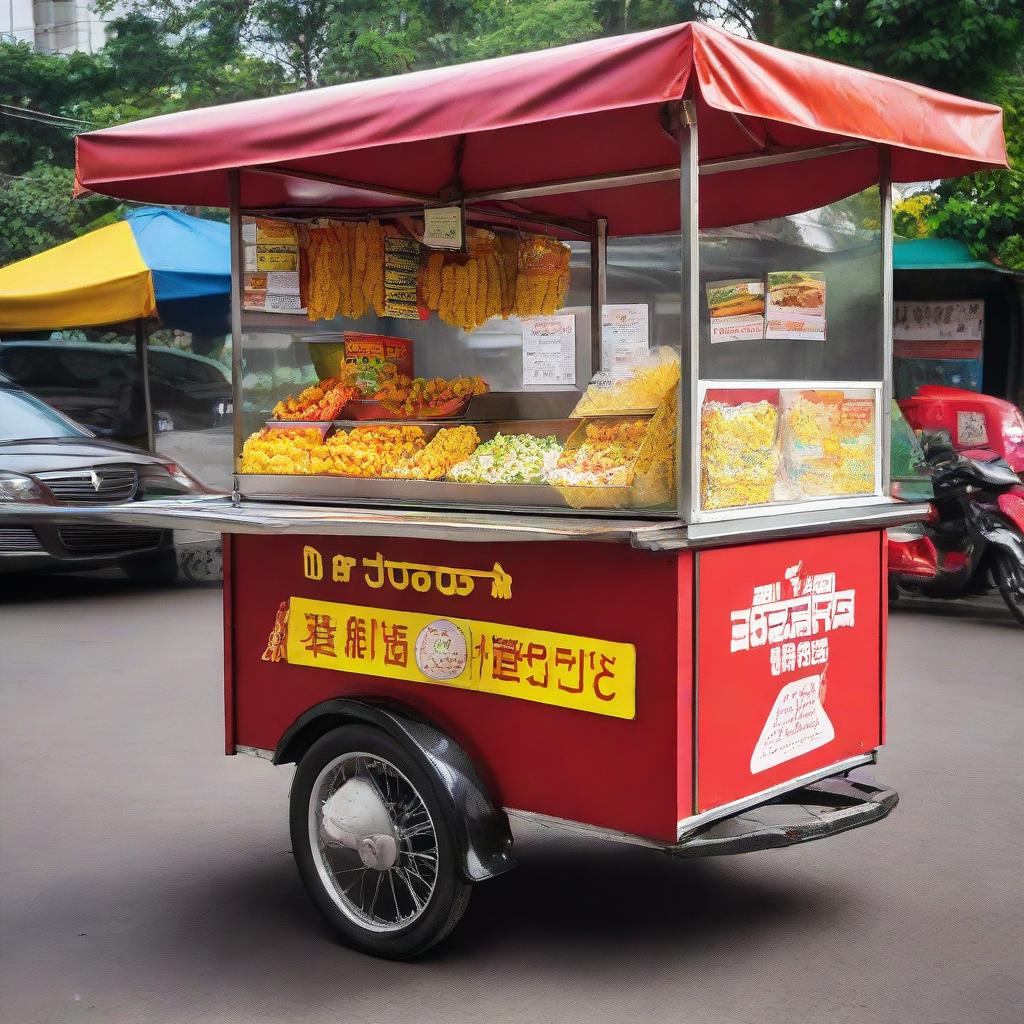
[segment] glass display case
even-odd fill
[[[300,218],[242,217],[243,300],[239,492],[250,498],[674,518],[693,523],[804,509],[867,504],[883,496],[884,316],[879,297],[883,268],[880,191],[877,187],[825,208],[776,220],[702,231],[695,239],[697,306],[683,316],[690,266],[682,232],[608,239],[559,226],[463,219],[457,248],[440,247],[423,215]]]
[[[247,497],[531,510],[675,516],[680,345],[678,289],[681,270],[678,234],[661,243],[661,274],[634,267],[637,239],[609,243],[598,268],[591,259],[593,243],[566,232],[467,222],[461,252],[426,245],[424,218],[397,218],[286,220],[269,217],[243,217],[244,285],[241,383],[243,418],[238,490]],[[621,280],[608,273],[621,252]],[[279,372],[271,376],[259,368],[273,364]],[[280,372],[290,359],[294,373]],[[599,289],[607,301],[594,305]]]

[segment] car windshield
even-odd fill
[[[39,438],[90,437],[89,432],[80,427],[37,398],[23,391],[0,386],[0,443]]]

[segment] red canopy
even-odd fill
[[[690,96],[696,105],[701,165],[701,225],[710,226],[745,222],[813,208],[854,193],[878,179],[877,144],[891,147],[893,181],[911,181],[960,175],[1007,164],[999,108],[753,42],[704,24],[692,23],[536,52],[282,96],[172,114],[81,135],[77,139],[78,188],[145,202],[223,206],[228,204],[228,169],[241,169],[242,207],[373,208],[514,190],[543,183],[654,171],[651,180],[624,188],[578,188],[555,195],[480,199],[491,208],[587,220],[605,215],[612,235],[674,230],[679,224],[678,184],[667,178],[680,156],[668,127],[677,100]],[[715,161],[846,144],[815,159],[711,173]]]

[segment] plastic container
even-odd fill
[[[350,331],[339,334],[310,336],[303,339],[309,344],[311,360],[320,380],[338,376],[343,364],[366,370],[370,374],[386,363],[393,364],[398,373],[411,378],[414,374],[413,343],[412,339]]]

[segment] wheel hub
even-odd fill
[[[359,840],[357,850],[361,861],[364,866],[380,871],[389,870],[397,862],[398,850],[395,838],[387,834],[376,834],[363,837]]]
[[[323,808],[323,830],[330,838],[341,845],[357,852],[363,865],[381,871],[390,869],[398,859],[398,848],[395,831],[389,808],[373,785],[365,779],[357,777],[348,780],[325,801]]]

